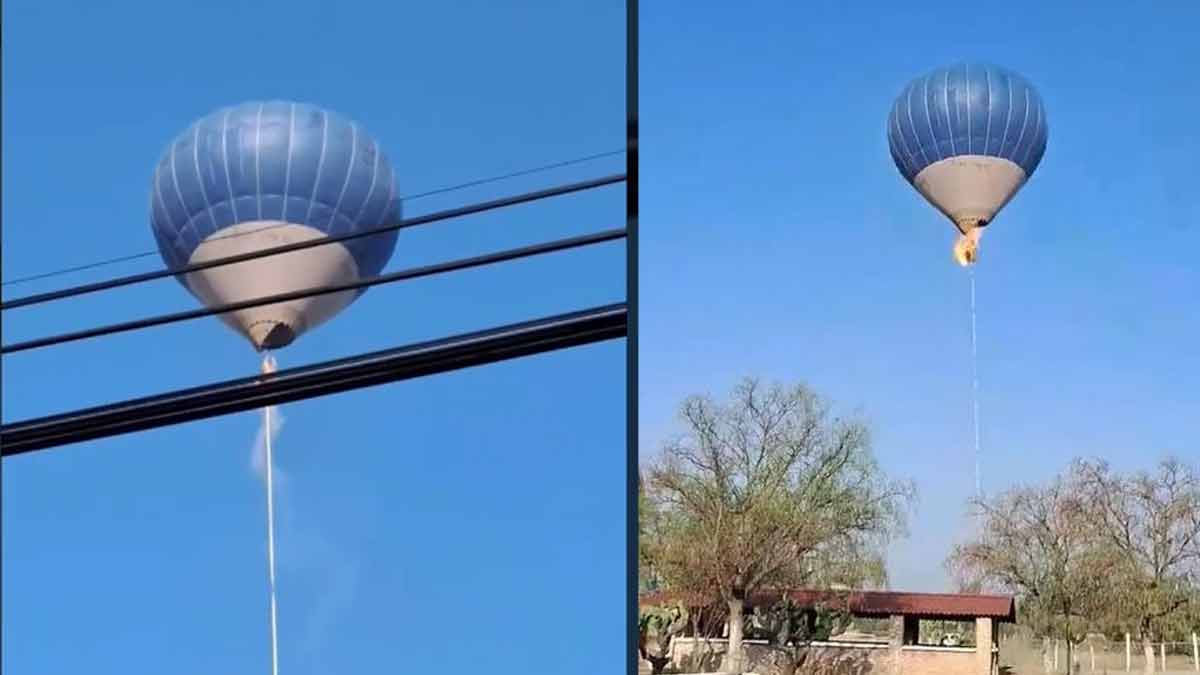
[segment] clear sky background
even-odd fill
[[[1200,264],[1200,124],[1200,43],[1181,36],[1182,27],[1200,25],[1200,3],[1178,1],[1135,7],[1120,2],[884,3],[751,1],[737,4],[675,0],[642,4],[640,445],[645,458],[680,428],[674,415],[688,393],[723,395],[744,375],[808,383],[846,412],[859,412],[871,422],[877,454],[891,475],[915,479],[921,494],[908,539],[892,548],[889,563],[894,588],[948,590],[942,559],[966,531],[965,502],[973,490],[968,275],[950,260],[955,228],[903,181],[889,157],[885,126],[892,101],[910,79],[938,66],[962,60],[988,60],[1025,74],[1042,92],[1049,118],[1049,148],[1033,179],[987,230],[977,271],[984,490],[991,493],[1021,482],[1043,481],[1079,454],[1104,458],[1123,469],[1149,467],[1167,453],[1200,462],[1200,350]]]
[[[222,106],[266,98],[304,100],[342,112],[380,139],[407,194],[625,147],[625,9],[621,1],[419,3],[213,0],[178,2],[10,0],[3,4],[3,279],[155,249],[148,222],[149,178],[164,146],[193,120]],[[280,656],[282,673],[469,671],[594,673],[619,671],[624,661],[625,345],[612,342],[284,406],[276,457],[283,477],[279,537]],[[7,459],[3,467],[3,671],[7,674],[268,672],[264,490],[249,464],[259,416],[248,413]],[[618,242],[585,250],[373,289],[343,314],[277,355],[286,367],[623,300],[624,245]],[[11,356],[3,359],[3,419],[11,421],[252,374],[259,362],[248,345],[213,318]],[[388,271],[619,226],[624,222],[624,187],[617,186],[404,232]],[[174,280],[4,314],[3,342],[197,306]],[[623,155],[578,166],[409,202],[410,215],[625,170]],[[160,266],[156,256],[88,273],[4,288],[5,298]]]

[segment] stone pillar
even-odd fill
[[[904,643],[905,623],[905,617],[898,615],[893,615],[890,619],[888,663],[889,661],[889,667],[887,671],[892,675],[904,675],[902,668],[902,657],[901,648]]]
[[[975,623],[976,665],[974,671],[976,675],[993,675],[993,649],[996,643],[993,627],[993,619],[988,617],[976,617]]]

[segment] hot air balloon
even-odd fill
[[[1019,74],[991,65],[961,64],[936,70],[909,83],[894,102],[888,121],[888,139],[892,158],[904,178],[954,223],[962,235],[954,246],[955,259],[964,266],[976,262],[981,232],[1032,175],[1044,155],[1047,141],[1047,121],[1042,99],[1034,87]]]
[[[367,230],[399,221],[402,212],[394,172],[378,144],[360,126],[336,114],[308,104],[285,102],[253,102],[219,110],[197,121],[169,145],[155,171],[151,193],[151,226],[161,255],[168,269],[312,239]],[[176,277],[202,304],[214,306],[331,284],[349,282],[379,274],[394,252],[397,232],[390,232],[197,271]],[[281,348],[338,313],[360,296],[364,289],[310,297],[226,313],[219,318],[261,350]]]

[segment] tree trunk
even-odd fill
[[[1151,674],[1155,672],[1154,655],[1153,645],[1150,638],[1146,633],[1142,636],[1144,656],[1145,656],[1144,673]]]
[[[724,673],[741,674],[744,669],[743,632],[744,616],[744,601],[740,597],[728,601],[729,613],[729,624],[728,647],[721,664],[720,671]]]
[[[702,647],[699,658],[694,661],[695,670],[698,672],[705,672],[712,661],[715,652],[710,633],[706,632],[702,642]]]
[[[666,666],[670,663],[670,639],[669,635],[664,641],[660,635],[651,636],[644,634],[639,637],[639,651],[642,659],[650,663],[653,675],[663,674]]]
[[[1066,655],[1067,659],[1067,672],[1072,675],[1075,673],[1073,657],[1074,657],[1073,643],[1072,639],[1069,609],[1065,621],[1065,635],[1067,646],[1067,651]]]

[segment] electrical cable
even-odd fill
[[[437,212],[409,219],[403,219],[398,223],[365,230],[293,243],[182,266],[174,269],[165,269],[122,277],[19,298],[0,303],[0,311],[35,305],[67,298],[194,272],[275,255],[367,237],[416,226],[578,192],[625,181],[625,174],[614,174],[605,177],[573,183]]]
[[[627,332],[627,304],[617,303],[549,317],[271,373],[238,379],[39,418],[0,425],[0,451],[6,457],[73,443],[119,435],[327,395],[624,337]]]
[[[573,237],[430,265],[413,268],[344,283],[332,284],[255,298],[249,300],[161,315],[4,345],[0,349],[0,354],[8,354],[184,321],[313,296],[360,289],[398,281],[435,275],[566,250],[624,238],[627,232],[623,227]]]
[[[518,171],[502,175],[477,180],[415,194],[401,198],[407,201],[450,192],[508,179],[595,160],[623,154],[627,151],[622,149],[601,153]]]
[[[563,167],[569,166],[607,157],[623,154],[626,150],[616,150],[581,157],[458,184],[400,197],[401,201],[410,201],[436,195]],[[56,270],[21,277],[0,283],[0,287],[21,284],[112,265],[148,257],[160,255],[156,249]],[[261,231],[283,226],[279,224],[248,231],[212,238],[208,241],[213,241],[249,235]]]

